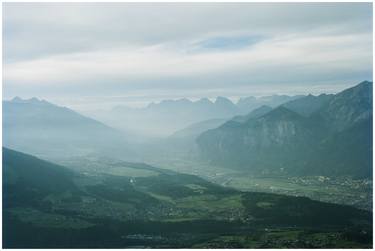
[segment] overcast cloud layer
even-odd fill
[[[114,3],[77,4],[73,3],[4,3],[3,8],[3,79],[3,98],[35,96],[84,109],[85,105],[112,104],[124,102],[130,105],[137,105],[166,98],[186,97],[191,98],[223,96],[238,97],[252,95],[266,95],[276,93],[308,93],[335,92],[363,80],[372,80],[372,5],[368,3],[293,3],[289,4],[229,3],[189,4],[174,3],[162,4]]]

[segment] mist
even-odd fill
[[[131,3],[20,3],[5,2],[3,6],[2,194],[3,248],[192,248],[196,249],[237,248],[256,249],[273,248],[373,248],[373,18],[372,3]]]

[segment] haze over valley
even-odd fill
[[[373,248],[373,140],[372,19],[372,3],[159,3],[154,5],[145,3],[7,3],[3,6],[4,44],[4,64],[2,114],[3,194],[3,248]]]

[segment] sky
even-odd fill
[[[372,3],[366,3],[11,3],[3,3],[3,100],[18,96],[25,98],[37,97],[82,110],[104,108],[120,104],[139,106],[164,99],[213,97],[224,96],[234,99],[246,96],[260,96],[276,94],[316,94],[325,92],[334,93],[365,80],[372,80]]]

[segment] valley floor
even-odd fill
[[[373,185],[373,181],[369,179],[354,179],[350,177],[340,177],[332,178],[321,176],[303,176],[289,177],[265,175],[261,176],[255,176],[249,173],[226,169],[200,162],[191,161],[179,158],[171,159],[150,160],[150,164],[175,171],[196,175],[206,179],[207,180],[223,186],[237,189],[242,191],[265,192],[296,196],[303,196],[320,201],[353,206],[362,209],[372,211]]]
[[[76,158],[60,161],[65,167],[43,161],[32,156],[6,149],[3,153],[3,176],[5,181],[3,189],[3,247],[8,248],[372,248],[372,212],[342,205],[321,202],[298,196],[288,196],[272,193],[240,191],[229,187],[241,184],[246,187],[247,183],[241,182],[239,174],[229,174],[217,168],[215,175],[209,173],[198,173],[203,177],[221,184],[212,183],[195,175],[198,170],[191,170],[189,175],[140,163],[134,163],[98,157]],[[287,185],[268,178],[253,178],[255,188],[261,181],[264,187]],[[287,184],[303,187],[300,183],[307,182],[305,177],[303,180],[289,180]],[[318,187],[319,178],[308,181]],[[49,178],[45,180],[46,172]]]

